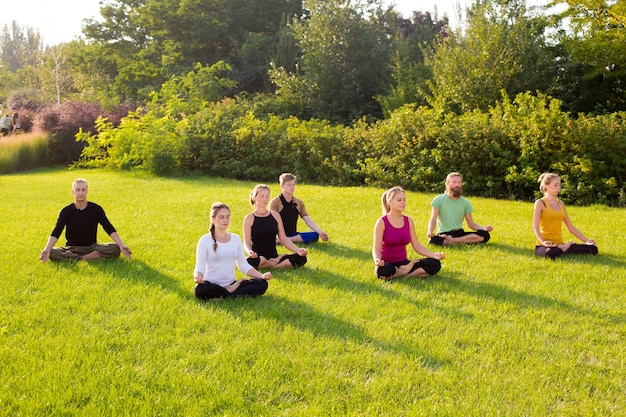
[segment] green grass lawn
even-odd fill
[[[600,256],[550,260],[535,258],[531,203],[472,198],[476,222],[495,226],[488,245],[446,249],[441,272],[436,277],[385,282],[375,279],[371,250],[374,223],[381,214],[380,189],[327,187],[299,184],[296,191],[317,223],[330,234],[330,241],[309,246],[309,263],[296,271],[275,271],[265,297],[202,303],[193,296],[193,272],[196,242],[208,230],[210,205],[222,200],[231,206],[232,231],[241,235],[241,222],[250,209],[248,197],[254,183],[212,178],[160,178],[126,172],[45,170],[0,177],[1,203],[0,227],[5,245],[0,254],[2,280],[0,288],[0,414],[10,416],[484,416],[626,416],[626,211],[598,206],[567,208],[576,227],[598,242]],[[69,264],[40,262],[38,258],[61,208],[72,201],[71,181],[78,176],[89,179],[89,199],[102,205],[135,257],[131,260]],[[408,193],[408,214],[414,218],[420,239],[424,242],[433,195]],[[280,191],[277,183],[270,185],[273,197]],[[110,241],[101,229],[99,241]]]

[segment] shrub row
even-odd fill
[[[44,164],[65,165],[71,164],[78,159],[82,152],[85,143],[76,142],[76,135],[80,130],[96,133],[95,122],[98,117],[104,116],[114,125],[118,125],[122,117],[128,114],[129,106],[122,105],[111,111],[106,112],[97,104],[66,102],[59,106],[54,106],[41,102],[36,91],[28,89],[23,89],[12,94],[7,101],[7,106],[10,114],[18,113],[22,133],[37,132],[47,132],[48,138],[47,160],[43,161]]]
[[[537,178],[542,171],[556,171],[564,180],[563,199],[572,204],[594,204],[625,205],[626,147],[626,113],[588,117],[582,115],[575,119],[560,110],[560,101],[536,95],[519,94],[513,101],[506,97],[487,113],[477,111],[461,115],[439,114],[431,109],[406,106],[395,111],[386,119],[373,124],[358,121],[349,127],[332,125],[322,120],[303,121],[296,118],[267,115],[253,99],[228,99],[208,104],[197,113],[186,115],[178,102],[150,109],[143,114],[131,113],[117,128],[105,120],[98,121],[98,135],[84,133],[77,138],[87,144],[78,165],[150,170],[158,174],[196,173],[256,181],[275,181],[280,173],[290,170],[306,182],[336,185],[368,185],[384,187],[399,185],[414,191],[441,192],[446,173],[454,170],[463,173],[466,194],[496,198],[530,200],[537,196]]]

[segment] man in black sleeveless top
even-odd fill
[[[309,215],[303,201],[293,195],[295,190],[296,176],[290,173],[283,173],[279,178],[280,185],[282,192],[279,196],[274,198],[270,203],[270,210],[280,213],[283,222],[285,233],[289,239],[295,243],[303,243],[316,242],[320,238],[324,241],[328,241],[328,235],[320,228],[317,225]],[[298,217],[301,217],[305,223],[312,231],[308,232],[297,232],[297,226]]]

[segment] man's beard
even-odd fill
[[[453,188],[450,190],[453,197],[457,198],[461,196],[462,194],[462,188],[460,187],[456,188]]]

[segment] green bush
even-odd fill
[[[334,125],[324,120],[304,120],[264,113],[262,109],[269,109],[267,96],[259,100],[239,97],[206,104],[201,110],[187,115],[185,101],[179,97],[155,104],[145,113],[136,112],[124,119],[118,129],[109,123],[99,122],[97,135],[82,135],[88,144],[83,152],[81,162],[82,166],[105,166],[122,169],[143,169],[159,174],[201,173],[216,176],[263,182],[275,181],[281,172],[292,171],[305,182],[338,185],[370,185],[380,187],[401,185],[410,190],[426,192],[442,192],[444,177],[452,170],[463,173],[466,194],[493,198],[531,200],[538,196],[537,178],[541,172],[554,171],[561,175],[564,185],[562,197],[567,203],[625,205],[626,128],[623,113],[573,119],[560,109],[561,103],[546,96],[524,93],[511,100],[507,96],[487,112],[475,111],[460,115],[439,113],[430,108],[407,105],[392,112],[387,119],[371,124],[359,119],[350,127]]]

